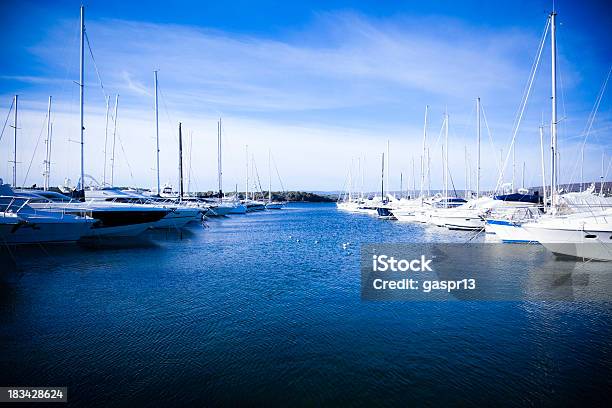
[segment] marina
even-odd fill
[[[261,12],[246,4],[226,19],[210,2],[194,5],[194,13],[161,12],[158,4],[146,13],[129,4],[123,11],[95,3],[59,7],[55,14],[42,5],[26,7],[44,27],[43,40],[21,39],[19,24],[6,26],[19,48],[8,53],[31,53],[21,71],[8,63],[0,76],[0,116],[4,119],[0,141],[0,307],[0,402],[65,402],[77,406],[605,406],[612,374],[612,171],[609,83],[612,72],[606,46],[582,55],[578,39],[608,34],[610,27],[592,28],[572,4],[546,5],[547,11],[500,17],[489,5],[465,5],[466,10],[482,12],[493,26],[485,27],[455,4],[441,13],[435,4],[421,6],[378,5],[380,15],[361,4],[346,4],[348,12],[331,5],[262,5],[269,23],[254,29],[243,18]],[[311,16],[300,23],[274,14],[273,10]],[[16,3],[6,13],[17,16]]]

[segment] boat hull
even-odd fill
[[[0,242],[8,244],[33,244],[64,243],[77,241],[90,232],[93,224],[94,220],[85,218],[57,219],[50,217],[29,216],[18,224],[14,224],[7,226],[4,222],[0,231]]]
[[[506,243],[535,243],[537,242],[528,231],[523,228],[523,224],[507,220],[500,220],[486,219],[485,231],[490,234],[494,234],[497,240]]]
[[[572,226],[564,226],[540,224],[535,223],[525,227],[533,237],[551,252],[558,256],[604,261],[612,261],[612,229],[609,224],[583,224]]]

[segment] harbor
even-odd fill
[[[611,27],[589,23],[604,17],[610,6],[540,5],[527,12],[511,4],[506,17],[484,4],[447,5],[296,4],[229,7],[204,2],[177,13],[155,2],[150,10],[95,2],[52,8],[41,4],[24,5],[38,26],[36,36],[28,37],[16,3],[6,5],[6,14],[16,20],[2,29],[13,41],[6,51],[16,59],[0,66],[0,161],[0,402],[66,402],[71,406],[605,406],[612,370],[612,167],[609,45],[603,43]],[[491,23],[485,28],[467,9]],[[588,37],[593,49],[578,45]]]

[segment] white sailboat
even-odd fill
[[[285,206],[285,202],[282,202],[277,200],[273,200],[272,195],[272,183],[271,160],[271,150],[269,150],[268,164],[268,168],[269,178],[268,199],[265,205],[267,210],[280,210]]]

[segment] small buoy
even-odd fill
[[[298,239],[296,239],[296,242],[300,242],[300,240]]]
[[[292,235],[289,235],[289,239],[292,239]]]
[[[315,240],[314,243],[317,244],[319,243],[319,240]]]

